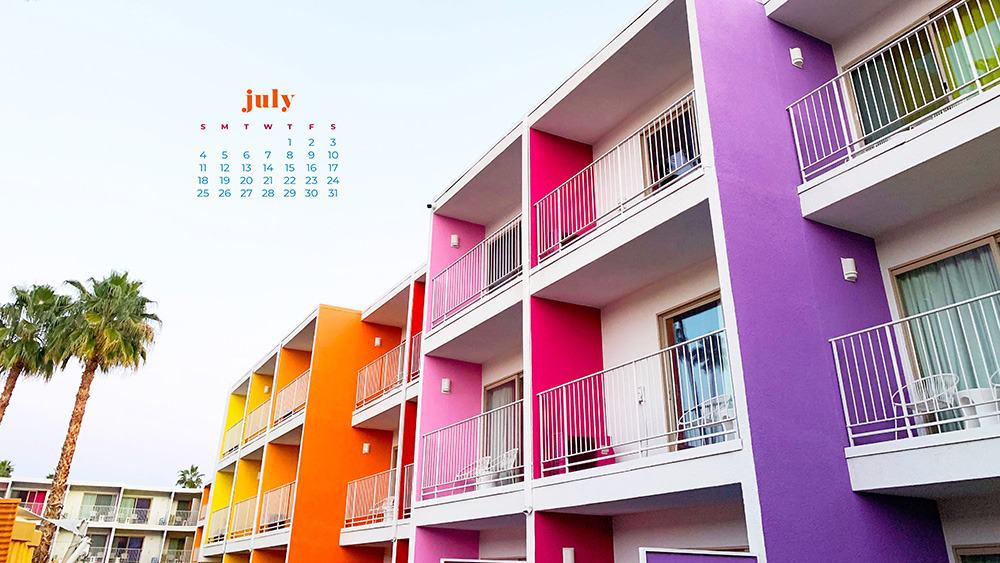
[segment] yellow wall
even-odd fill
[[[251,376],[249,393],[247,399],[248,404],[247,413],[251,412],[252,410],[271,398],[274,392],[272,375],[254,374]],[[263,391],[266,387],[267,391]]]
[[[247,396],[234,393],[230,395],[229,403],[227,409],[225,428],[227,429],[244,418]]]
[[[216,476],[212,486],[213,493],[211,502],[210,513],[222,508],[229,506],[234,477],[231,472],[216,472]]]
[[[238,463],[236,471],[234,495],[233,496],[233,504],[256,496],[258,491],[258,484],[257,475],[261,467],[260,461],[256,460],[250,460],[240,459]]]

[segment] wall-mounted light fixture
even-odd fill
[[[381,347],[382,343],[382,340],[380,336],[376,336],[374,339],[374,345],[376,348]]]
[[[370,447],[371,449],[370,443],[366,442],[362,444],[362,454],[366,455],[370,453]]]
[[[854,258],[841,258],[841,262],[844,279],[849,282],[856,282],[858,278],[858,273],[855,260]]]
[[[575,563],[575,548],[571,547],[563,547],[562,550],[562,563]]]
[[[802,53],[801,48],[795,47],[790,49],[791,63],[796,67],[801,69],[804,65],[804,58]]]
[[[460,238],[458,234],[451,234],[450,239],[450,246],[453,248],[458,248],[460,245]]]
[[[441,378],[441,393],[445,394],[449,394],[451,391],[451,380],[448,378]]]
[[[264,394],[268,394],[270,391],[270,385],[265,385],[263,388],[263,392]]]

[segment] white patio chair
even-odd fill
[[[509,484],[513,482],[514,470],[519,452],[519,448],[514,448],[502,454],[497,457],[493,465],[490,478],[494,480],[500,485]]]
[[[684,412],[677,422],[678,431],[682,432],[703,429],[706,433],[714,434],[718,431],[708,428],[715,425],[721,425],[725,435],[715,436],[712,441],[724,441],[729,434],[735,431],[735,408],[732,395],[724,393],[712,397],[702,402],[693,408]]]
[[[939,373],[915,380],[903,385],[891,395],[890,399],[894,407],[898,408],[905,417],[913,416],[929,422],[937,422],[938,431],[942,431],[941,425],[948,423],[946,418],[942,422],[939,415],[952,411],[958,414],[958,377],[951,373]],[[924,427],[925,432],[929,427]]]
[[[456,476],[456,487],[471,485],[478,488],[480,480],[483,476],[489,473],[492,460],[491,456],[482,456],[461,470]]]

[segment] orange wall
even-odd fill
[[[310,352],[283,348],[279,352],[277,371],[275,379],[275,391],[279,390],[310,368],[310,364],[311,356]]]
[[[285,563],[286,552],[283,550],[255,550],[252,552],[251,559],[252,563]]]
[[[271,397],[274,391],[273,386],[273,377],[269,375],[257,374],[256,373],[251,375],[250,384],[250,388],[247,400],[248,404],[247,415],[255,408],[263,403]],[[267,388],[266,392],[263,390]]]
[[[330,540],[331,529],[339,529],[343,522],[347,482],[389,469],[392,444],[392,432],[356,429],[351,426],[358,369],[391,349],[402,337],[400,328],[361,323],[361,312],[322,305],[319,312],[306,415],[302,441],[301,456],[288,563],[332,562],[357,563],[383,563],[383,549],[342,549],[335,538]],[[363,455],[361,445],[366,442],[371,444],[370,454]],[[377,349],[374,345],[375,336],[382,337],[383,345]]]

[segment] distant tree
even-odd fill
[[[51,473],[47,474],[45,478],[49,480],[54,479],[55,474],[53,473],[55,472],[49,472]]]
[[[10,460],[5,459],[0,461],[0,477],[8,478],[11,477],[14,469],[14,466]]]
[[[200,488],[203,486],[204,476],[196,465],[191,465],[190,468],[179,470],[178,477],[176,484],[185,488]]]

